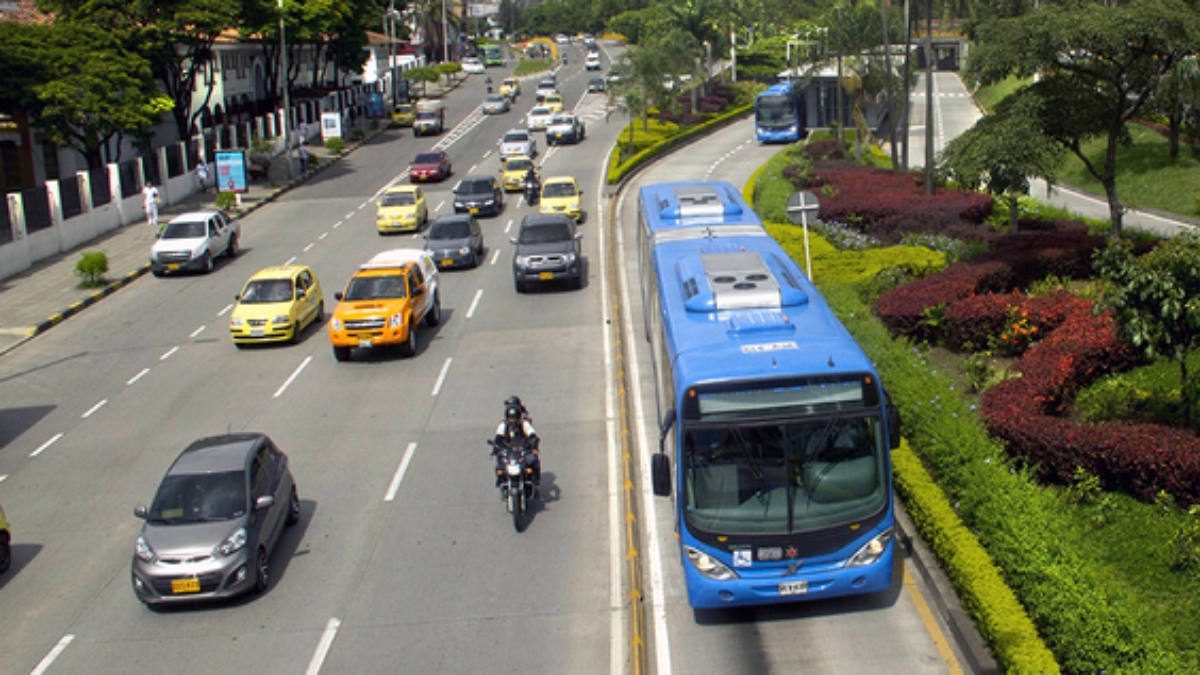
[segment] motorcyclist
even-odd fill
[[[532,418],[528,411],[519,397],[514,395],[506,399],[504,403],[506,409],[511,406],[516,406],[521,410],[522,418],[525,421],[532,423]]]
[[[491,94],[493,90],[493,83],[492,79],[489,75],[485,81],[487,89],[487,94]]]
[[[540,460],[538,447],[540,440],[523,406],[519,405],[519,398],[517,405],[506,405],[504,419],[496,429],[493,454],[497,455],[497,470],[496,487],[502,485],[503,469],[503,458],[501,449],[514,444],[527,450],[524,459],[526,467],[532,470],[532,481],[535,488],[540,485]]]
[[[524,187],[527,197],[527,201],[533,201],[540,192],[540,181],[535,168],[531,166],[527,171],[524,177]]]

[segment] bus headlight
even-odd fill
[[[893,536],[893,528],[888,528],[870,540],[852,556],[845,567],[854,567],[865,566],[873,564],[881,557],[886,550]]]
[[[707,578],[719,581],[736,579],[737,575],[733,570],[714,558],[696,549],[684,546],[689,561],[698,572]]]

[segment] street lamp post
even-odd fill
[[[289,131],[290,115],[290,104],[287,77],[288,71],[284,14],[284,0],[278,0],[278,5],[280,12],[280,48],[281,70],[280,80],[283,97],[283,138],[285,146],[285,151],[287,174],[288,180],[292,178],[291,163],[291,147]]]
[[[448,51],[448,43],[449,45],[446,14],[446,0],[441,0],[442,28],[443,56],[443,62],[449,62]]]

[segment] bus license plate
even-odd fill
[[[541,272],[539,276],[540,280],[553,280],[554,276],[553,272]]]
[[[189,579],[177,579],[171,581],[172,594],[198,593],[200,590],[200,584],[199,580],[195,578]]]
[[[802,595],[807,593],[808,589],[808,581],[795,581],[793,582],[784,582],[779,584],[779,593],[781,596]]]

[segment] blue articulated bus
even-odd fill
[[[648,185],[639,192],[639,270],[656,382],[660,448],[652,457],[652,482],[657,496],[675,493],[676,524],[690,605],[698,609],[756,605],[884,591],[893,585],[894,517],[889,449],[899,446],[899,412],[890,404],[871,363],[800,268],[767,233],[733,185],[721,181]]]
[[[764,143],[786,143],[795,142],[807,135],[803,87],[791,81],[785,81],[773,85],[756,96],[754,108],[757,141]]]

